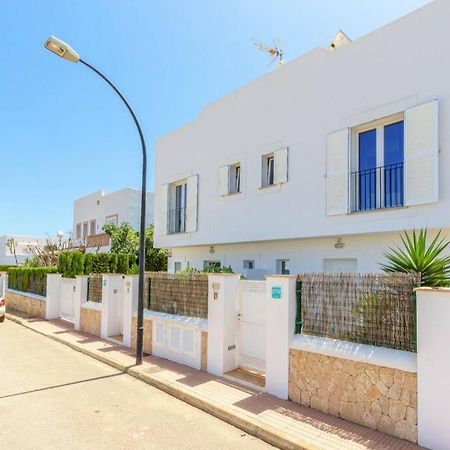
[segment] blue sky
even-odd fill
[[[120,101],[106,84],[83,66],[61,60],[44,49],[43,42],[50,33],[70,43],[84,59],[100,69],[118,85],[133,106],[142,124],[150,154],[148,184],[153,189],[153,151],[156,138],[194,119],[204,106],[267,72],[267,57],[253,47],[252,36],[269,43],[275,38],[282,41],[287,61],[315,47],[326,46],[339,28],[355,39],[425,4],[427,0],[98,0],[61,0],[52,2],[41,0],[0,0],[1,54],[0,89],[1,106],[0,113],[0,233],[54,235],[57,230],[69,231],[72,226],[72,205],[75,198],[102,189],[110,192],[125,187],[140,187],[140,145],[132,122]]]

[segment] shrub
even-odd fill
[[[128,273],[130,267],[129,262],[130,259],[128,254],[123,253],[119,253],[117,256],[117,273],[126,274]]]
[[[442,253],[450,243],[445,237],[441,237],[441,229],[437,234],[435,238],[427,245],[427,229],[421,229],[417,235],[415,229],[410,236],[405,230],[401,238],[403,246],[389,247],[390,252],[384,254],[389,263],[381,265],[382,270],[389,273],[395,272],[410,273],[419,273],[421,276],[421,285],[426,286],[448,286],[450,283],[450,256],[442,256]]]
[[[98,253],[94,255],[93,260],[93,273],[109,273],[109,254],[105,253]]]
[[[15,290],[32,293],[44,296],[46,296],[46,288],[47,274],[57,272],[57,267],[12,267],[8,269],[8,287]]]
[[[84,274],[87,275],[91,274],[93,271],[93,255],[92,253],[88,253],[84,255]]]
[[[109,256],[109,273],[116,273],[117,271],[118,261],[118,257],[116,253],[110,253]]]
[[[84,268],[84,256],[82,253],[78,252],[74,252],[72,256],[72,261],[70,274],[72,279],[73,278],[77,275],[83,274]]]

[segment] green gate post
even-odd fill
[[[295,332],[296,334],[300,334],[302,329],[302,321],[301,304],[302,282],[303,281],[297,280],[296,287],[296,302],[297,306],[296,311],[296,321]]]

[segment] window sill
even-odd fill
[[[406,204],[401,206],[397,206],[380,208],[369,209],[361,210],[357,210],[351,211],[350,210],[349,215],[358,215],[368,213],[374,213],[388,211],[399,210],[403,210],[407,208]]]

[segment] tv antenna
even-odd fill
[[[272,65],[276,61],[278,60],[278,65],[281,65],[285,63],[283,56],[283,50],[278,42],[273,41],[273,46],[269,46],[260,41],[253,38],[254,44],[257,49],[268,54],[272,58],[268,64],[268,67]]]

